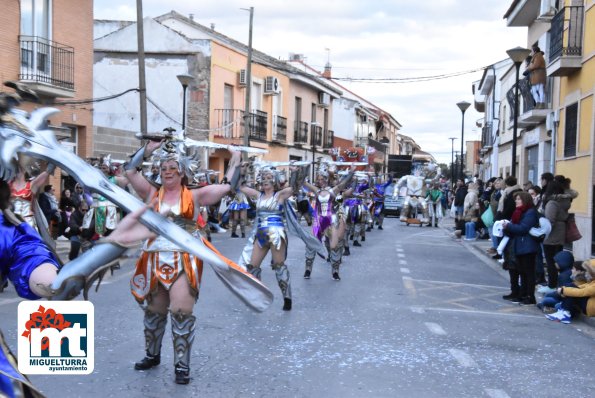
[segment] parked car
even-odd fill
[[[404,200],[404,196],[399,196],[394,199],[393,195],[395,184],[390,184],[385,190],[384,206],[385,210],[385,216],[394,216],[399,217],[401,209],[402,209]]]

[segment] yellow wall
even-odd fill
[[[573,200],[571,210],[576,213],[581,214],[588,214],[589,210],[589,202],[591,183],[590,185],[591,173],[591,157],[582,157],[571,160],[556,162],[556,174],[560,174],[572,179],[571,188],[579,192],[579,197]]]
[[[580,118],[578,125],[580,133],[578,145],[578,150],[582,153],[591,151],[592,131],[593,121],[595,120],[593,117],[593,95],[591,95],[580,102],[579,116]]]

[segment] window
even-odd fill
[[[43,73],[49,73],[49,51],[50,29],[50,16],[51,0],[21,0],[21,36],[28,37],[29,45],[21,46],[21,63],[23,67]]]
[[[302,99],[299,97],[295,97],[295,121],[299,123],[302,119]]]
[[[565,111],[565,118],[564,141],[564,157],[571,157],[576,156],[577,140],[577,132],[578,110],[578,102],[567,107]]]

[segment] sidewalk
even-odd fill
[[[462,243],[464,246],[473,251],[481,257],[484,263],[507,280],[509,280],[509,275],[507,271],[503,270],[501,264],[496,260],[492,259],[492,254],[487,253],[487,251],[492,245],[491,240],[487,239],[480,239],[468,241],[464,239],[464,233],[462,239],[457,239],[452,236],[454,229],[454,219],[449,217],[444,217],[439,226],[448,233],[450,238]],[[573,319],[573,323],[587,325],[595,329],[595,317],[589,317],[583,315]],[[536,293],[536,298],[538,303],[542,296],[538,293]],[[536,306],[532,306],[537,312],[542,313]]]

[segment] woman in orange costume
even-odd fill
[[[176,384],[189,384],[189,367],[191,347],[194,337],[194,325],[196,319],[193,314],[193,307],[198,297],[202,271],[202,262],[197,258],[185,252],[164,238],[159,236],[144,243],[142,255],[138,262],[131,283],[132,293],[139,303],[147,302],[144,319],[146,344],[146,357],[135,364],[135,369],[142,370],[152,368],[160,363],[160,350],[167,320],[168,309],[171,314]],[[183,149],[181,145],[176,148],[169,143],[165,144],[160,166],[161,181],[162,185],[158,188],[148,182],[136,168],[139,158],[148,156],[160,146],[162,142],[151,141],[132,158],[133,167],[128,167],[127,176],[135,191],[148,203],[157,198],[157,207],[158,211],[189,232],[196,232],[200,207],[214,204],[230,191],[230,184],[215,184],[196,189],[188,189],[185,182],[193,176],[193,163],[183,155]],[[239,152],[233,152],[226,178],[231,179],[239,162]]]

